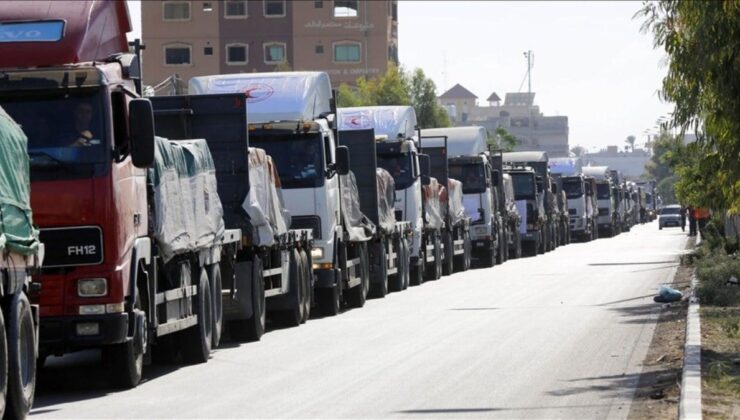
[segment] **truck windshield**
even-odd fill
[[[609,199],[610,197],[610,191],[611,193],[610,187],[608,183],[597,183],[597,199]]]
[[[314,188],[323,186],[325,174],[324,168],[323,147],[320,134],[316,133],[300,134],[281,134],[277,133],[263,134],[250,134],[250,146],[264,149],[272,158],[276,165],[283,189]]]
[[[571,199],[580,197],[584,194],[583,183],[580,178],[563,178],[563,190],[565,191],[567,198]]]
[[[454,179],[459,180],[463,183],[463,194],[472,194],[483,193],[486,191],[485,172],[485,168],[483,164],[465,164],[461,165],[449,165],[449,177]]]
[[[6,93],[0,99],[0,104],[13,119],[20,125],[27,137],[32,180],[67,179],[93,176],[103,171],[110,154],[106,139],[105,104],[100,89],[72,89],[58,92],[54,91]]]
[[[411,154],[379,154],[377,157],[377,162],[378,166],[388,171],[395,180],[395,190],[403,190],[411,186],[414,181],[412,167]]]
[[[535,199],[535,193],[536,189],[534,177],[531,173],[511,173],[512,178],[514,187],[515,200]]]

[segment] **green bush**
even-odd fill
[[[740,286],[729,284],[727,283],[729,278],[734,275],[736,278],[740,278],[740,260],[734,255],[727,255],[722,248],[706,254],[696,262],[696,273],[700,283],[697,292],[702,303],[720,306],[734,306],[740,304]]]

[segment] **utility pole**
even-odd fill
[[[532,91],[531,86],[531,70],[533,66],[534,56],[532,50],[527,50],[529,51],[524,52],[524,55],[527,59],[527,70],[528,88],[528,92],[530,95]]]

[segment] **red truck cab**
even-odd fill
[[[40,357],[92,347],[123,343],[132,338],[136,322],[133,310],[135,266],[150,263],[151,246],[147,238],[147,208],[146,171],[134,164],[138,152],[133,133],[137,130],[135,107],[129,107],[132,101],[139,101],[135,83],[140,73],[137,55],[129,54],[126,34],[131,28],[125,2],[81,1],[68,2],[48,1],[44,2],[0,2],[0,104],[21,125],[29,140],[28,150],[31,160],[32,207],[46,250],[40,292],[34,299],[40,306]]]

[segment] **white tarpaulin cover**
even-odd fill
[[[361,212],[359,194],[354,174],[351,170],[347,175],[340,175],[341,193],[341,214],[348,232],[350,241],[365,241],[370,239],[375,233],[375,225]]]
[[[551,174],[560,174],[564,176],[573,176],[577,175],[581,173],[582,164],[580,158],[565,157],[563,158],[549,158],[548,164]]]
[[[248,122],[253,123],[259,123],[279,121],[312,121],[322,114],[330,112],[330,101],[332,94],[331,85],[329,77],[325,72],[277,72],[273,73],[245,73],[194,77],[189,80],[189,94],[244,93],[248,95]]]
[[[211,246],[222,236],[224,231],[223,210],[218,194],[214,163],[205,140],[201,139],[194,140],[170,141],[164,138],[156,137],[155,162],[149,170],[149,176],[154,188],[153,224],[154,236],[165,262],[170,260],[173,256]]]
[[[422,186],[422,189],[425,213],[425,227],[437,228],[441,228],[443,224],[440,205],[440,191],[441,187],[436,178],[430,176],[430,184]]]
[[[397,140],[401,135],[403,139],[415,138],[417,122],[416,115],[413,107],[409,106],[371,106],[367,107],[358,107],[342,108],[338,109],[338,130],[360,130],[374,128],[376,136],[385,135],[390,140]]]
[[[275,238],[287,232],[290,223],[289,216],[285,211],[282,201],[279,178],[275,167],[270,156],[262,149],[249,147],[249,192],[242,205],[249,217],[252,228],[251,237],[254,244],[258,246],[272,246],[275,242]]]
[[[389,172],[382,168],[377,168],[376,171],[378,202],[378,215],[380,227],[382,229],[386,232],[391,232],[394,230],[396,221],[394,207],[395,183]]]
[[[421,132],[423,147],[444,147],[444,141],[443,136],[447,136],[447,157],[466,156],[476,156],[487,151],[487,132],[485,128],[480,126],[470,126],[468,127],[461,127],[439,128],[423,129]]]
[[[447,200],[447,210],[452,224],[455,225],[465,218],[465,209],[463,203],[462,183],[459,181],[448,177]]]

